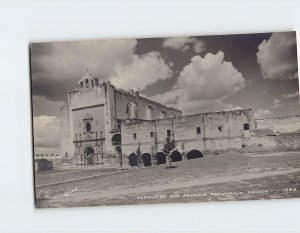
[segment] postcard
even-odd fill
[[[300,197],[300,117],[296,37],[296,31],[286,32],[207,36],[194,36],[159,38],[76,41],[37,43],[30,44],[30,56],[33,129],[35,204],[38,208],[149,204],[279,199]]]

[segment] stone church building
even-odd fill
[[[138,91],[127,91],[119,89],[110,84],[110,82],[100,83],[99,79],[87,72],[78,82],[79,88],[68,92],[68,103],[63,106],[61,110],[61,155],[67,157],[72,158],[75,164],[86,165],[113,163],[113,158],[122,155],[122,148],[121,123],[125,120],[134,120],[139,119],[149,121],[156,119],[172,118],[182,115],[181,111],[151,100],[140,95]]]
[[[171,155],[172,161],[179,161],[187,159],[199,158],[207,155],[223,153],[227,151],[249,152],[262,151],[291,150],[300,149],[300,116],[277,118],[255,119],[252,109],[206,113],[183,116],[181,111],[149,99],[141,95],[138,91],[118,89],[109,82],[100,83],[99,79],[87,72],[78,82],[78,89],[68,91],[68,103],[63,106],[61,110],[61,156],[68,158],[77,166],[88,166],[101,164],[103,166],[149,166],[163,164],[167,162],[166,156],[162,151],[167,136],[174,138],[177,146]],[[141,159],[136,154],[138,148],[141,152]]]

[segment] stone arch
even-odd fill
[[[89,147],[86,147],[84,151],[84,155],[86,159],[87,164],[89,165],[93,165],[95,162],[95,151],[91,146],[87,146]]]
[[[187,160],[199,158],[202,158],[203,156],[203,154],[198,150],[194,149],[194,150],[189,151],[186,155]]]
[[[119,133],[114,135],[113,134],[112,141],[112,145],[114,146],[121,145],[121,134]]]
[[[136,154],[135,153],[131,153],[128,158],[129,160],[129,165],[132,166],[138,166],[138,158]]]
[[[143,153],[141,157],[145,167],[150,166],[152,165],[151,158],[151,154],[147,153]]]
[[[182,161],[182,154],[178,151],[176,150],[171,153],[171,158],[172,162]]]
[[[162,152],[158,152],[156,155],[157,163],[157,165],[164,164],[166,164],[166,154]]]

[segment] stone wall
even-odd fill
[[[164,143],[168,134],[173,136],[177,144],[176,149],[182,153],[186,153],[191,150],[196,149],[206,154],[212,153],[216,151],[221,151],[233,149],[240,149],[242,145],[241,137],[249,137],[249,133],[253,126],[254,121],[252,111],[253,110],[249,109],[247,110],[243,110],[220,112],[199,114],[175,117],[161,120],[145,121],[124,121],[121,127],[122,143],[122,150],[123,154],[128,155],[136,151],[139,145],[143,153],[155,154],[158,152],[162,151]],[[249,130],[244,128],[244,124],[248,124]],[[134,133],[137,138],[134,139]]]
[[[181,116],[181,111],[171,108],[142,96],[138,92],[121,90],[116,88],[108,82],[102,84],[98,83],[98,79],[91,75],[87,72],[79,82],[79,88],[68,92],[68,105],[61,110],[61,154],[66,155],[73,160],[76,164],[84,162],[82,158],[85,154],[85,150],[91,148],[95,153],[97,162],[102,163],[102,160],[113,159],[112,157],[116,155],[118,145],[113,145],[112,140],[113,136],[120,133],[119,122],[121,120],[128,119],[129,115],[128,108],[128,104],[132,102],[136,103],[136,109],[137,113],[135,118],[145,119],[150,117],[147,114],[147,109],[152,109],[153,113],[151,116],[154,119],[159,119],[163,117]],[[143,146],[145,151],[154,150],[152,145],[147,145],[149,131],[146,135],[139,131],[139,137]],[[91,128],[91,132],[87,132],[87,122]],[[132,141],[132,147],[136,147]],[[148,129],[151,124],[145,127]],[[101,161],[98,160],[101,156]]]
[[[161,113],[165,111],[166,117],[166,118],[176,116],[180,116],[182,115],[181,111],[171,108],[168,107],[164,105],[151,100],[142,96],[137,92],[135,92],[131,91],[131,92],[118,89],[115,89],[115,93],[116,115],[117,119],[119,119],[123,120],[128,118],[127,106],[131,101],[137,104],[137,118],[146,120],[149,119],[147,115],[147,107],[151,107],[153,110],[153,114],[152,119],[161,119],[162,117]]]
[[[277,147],[276,149],[280,151],[286,151],[295,150],[299,150],[300,148],[300,132],[296,132],[294,133],[284,133],[276,136]]]
[[[270,118],[260,119],[256,119],[256,128],[259,129],[265,129],[267,128],[272,130],[276,133],[280,133],[291,132],[300,131],[300,116],[287,116],[289,117]]]
[[[273,133],[272,135],[269,130],[265,130],[263,135],[263,133],[262,132],[256,133],[256,131],[252,132],[250,137],[246,138],[242,138],[241,142],[242,144],[241,152],[269,152],[284,151],[288,151],[299,150],[300,148],[300,132],[296,132],[277,134]]]

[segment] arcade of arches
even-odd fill
[[[166,154],[162,152],[158,152],[156,155],[157,163],[157,165],[164,164],[166,164]]]
[[[198,150],[190,150],[186,155],[186,159],[189,160],[193,159],[202,158],[203,156],[203,154]],[[145,167],[150,166],[152,166],[152,158],[150,153],[143,153],[141,157],[141,161]],[[167,163],[167,155],[163,152],[157,152],[155,158],[156,156],[156,164],[158,165]],[[180,152],[176,150],[171,153],[171,156],[172,162],[176,162],[181,161],[183,160],[183,156]],[[138,166],[139,162],[138,161],[138,156],[135,154],[137,153],[131,153],[128,158],[129,160],[129,165],[132,166]]]
[[[135,153],[131,153],[128,158],[129,160],[129,165],[132,166],[138,166],[138,158],[136,154]]]
[[[186,154],[186,156],[187,160],[199,158],[202,158],[203,156],[203,154],[198,150],[192,150]]]
[[[172,162],[182,161],[182,155],[179,151],[175,150],[177,151],[173,151],[171,154],[171,158]]]
[[[151,156],[149,153],[143,153],[141,157],[145,167],[150,166],[152,165]]]

